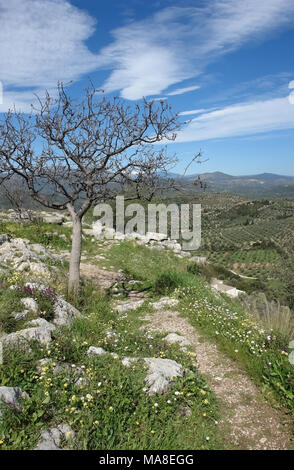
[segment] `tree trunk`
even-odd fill
[[[77,293],[79,289],[80,279],[80,263],[81,259],[82,237],[82,218],[75,214],[71,216],[73,221],[72,242],[72,249],[70,259],[69,275],[68,288],[68,293],[69,295]]]

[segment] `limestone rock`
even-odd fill
[[[148,367],[148,374],[144,382],[149,386],[148,394],[151,395],[161,392],[165,392],[173,379],[179,376],[183,376],[184,370],[182,366],[174,360],[157,358],[145,358],[144,360]]]
[[[151,306],[155,309],[160,309],[166,307],[166,306],[171,307],[178,305],[179,301],[176,299],[172,299],[168,297],[164,297],[159,300],[160,301],[150,303]]]
[[[54,302],[54,308],[53,306],[54,314],[54,318],[53,322],[58,325],[69,325],[73,322],[72,321],[81,316],[81,313],[74,307],[66,301],[59,295],[57,295]]]
[[[36,326],[31,327],[15,332],[5,335],[1,337],[1,342],[5,345],[22,348],[28,350],[30,349],[28,343],[30,341],[34,340],[44,344],[48,344],[52,341],[51,333],[55,327],[44,319],[40,319],[34,320],[30,323],[40,325],[40,323],[33,323],[35,322],[39,322],[42,320],[47,324],[42,323],[41,326]]]
[[[99,347],[90,346],[87,351],[87,356],[102,355],[106,354],[106,352],[103,348]]]
[[[27,297],[26,298],[22,298],[20,301],[24,307],[34,313],[34,314],[38,314],[39,308],[37,303],[33,298]]]
[[[166,234],[154,232],[148,232],[146,233],[146,237],[149,241],[149,242],[153,240],[154,241],[160,242],[166,240],[168,240],[168,236]]]
[[[19,407],[21,399],[28,399],[29,395],[25,392],[24,392],[18,387],[14,387],[0,386],[0,405],[4,403],[5,404],[10,406]],[[0,417],[1,415],[1,408],[0,410]]]
[[[115,307],[116,309],[119,313],[123,313],[130,310],[134,310],[138,308],[143,304],[145,300],[144,299],[133,302],[128,302],[120,304]]]
[[[169,343],[171,344],[175,344],[177,343],[181,345],[182,346],[187,346],[191,344],[189,340],[188,341],[186,337],[176,334],[177,333],[170,333],[164,338],[163,339]]]
[[[60,448],[62,437],[67,441],[75,436],[74,432],[69,425],[65,424],[61,424],[47,431],[43,431],[41,434],[41,438],[34,450],[61,450],[61,446]]]

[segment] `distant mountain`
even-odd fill
[[[183,176],[178,175],[178,180],[182,186],[188,188],[190,187],[195,189],[193,182],[199,177],[206,184],[208,192],[226,192],[239,194],[247,196],[283,196],[294,197],[294,176],[288,176],[266,173],[254,175],[238,176],[234,176],[220,172],[214,172],[210,173],[206,173]]]

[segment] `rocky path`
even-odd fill
[[[206,377],[210,386],[220,401],[222,417],[219,423],[228,447],[232,449],[263,450],[279,450],[291,448],[291,441],[290,421],[282,413],[275,410],[266,402],[257,388],[245,373],[240,369],[236,363],[220,352],[215,344],[209,341],[196,331],[186,318],[180,316],[179,312],[163,309],[149,314],[144,319],[148,322],[147,327],[161,332],[174,333],[184,336],[195,350],[200,372]]]
[[[145,316],[147,324],[143,328],[169,333],[176,333],[185,337],[195,351],[197,363],[200,371],[206,378],[211,388],[219,399],[221,411],[221,418],[219,422],[227,447],[231,449],[262,450],[283,450],[292,448],[291,422],[283,413],[272,408],[266,401],[256,386],[238,364],[219,351],[216,344],[208,340],[193,327],[187,319],[181,316],[179,312],[169,309],[169,302],[163,301],[162,305],[153,304],[154,311]],[[95,266],[82,264],[83,274],[87,277],[94,277],[100,286],[105,288],[104,282],[114,281],[120,273],[112,273],[109,280],[106,271]],[[138,308],[146,299],[133,297],[125,301],[115,302],[115,308],[120,312]]]

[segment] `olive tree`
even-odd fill
[[[155,145],[163,141],[175,139],[175,133],[179,127],[178,119],[165,101],[155,102],[144,99],[137,104],[131,105],[118,98],[106,98],[103,93],[91,87],[85,90],[82,100],[75,100],[68,92],[63,84],[59,82],[56,95],[52,96],[47,92],[43,99],[38,98],[38,104],[32,108],[31,114],[23,114],[14,110],[8,112],[2,120],[0,127],[0,156],[2,172],[11,172],[23,178],[29,190],[31,197],[46,207],[55,210],[68,210],[73,222],[72,247],[70,261],[68,288],[70,292],[78,290],[80,278],[80,265],[82,241],[82,219],[90,207],[102,200],[106,200],[115,197],[120,186],[131,187],[135,197],[146,197],[150,199],[155,193],[160,182],[162,173],[168,168],[172,160],[167,154],[166,148]]]

